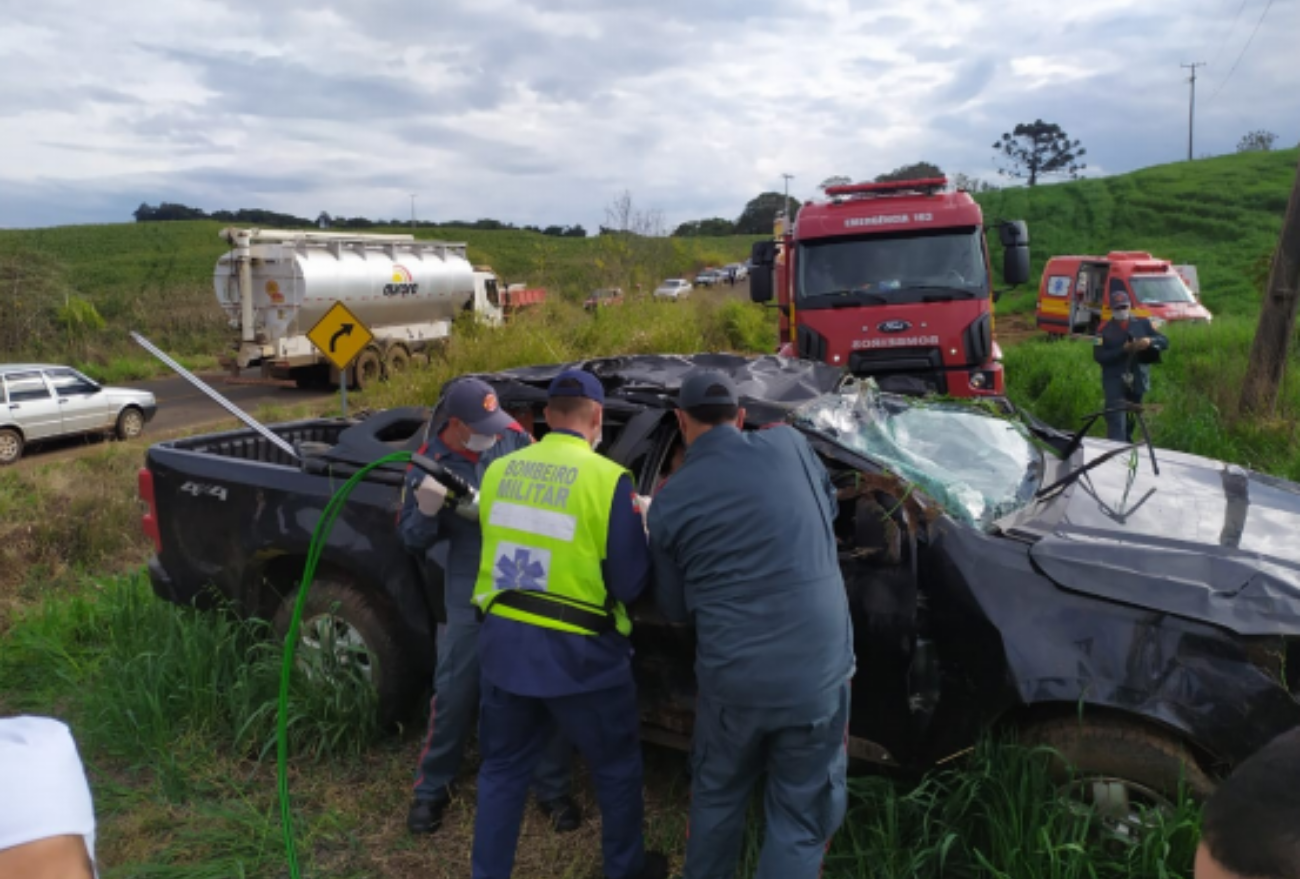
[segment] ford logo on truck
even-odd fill
[[[909,321],[898,319],[883,322],[876,328],[883,333],[897,333],[909,330],[913,326]]]

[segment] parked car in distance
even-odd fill
[[[667,279],[658,286],[653,292],[653,298],[674,301],[689,298],[692,287],[690,283],[683,279]]]
[[[624,301],[623,291],[619,288],[602,288],[594,291],[584,302],[584,309],[593,310],[599,307],[620,304]]]
[[[726,277],[725,272],[717,269],[708,268],[698,273],[694,280],[694,285],[698,287],[709,287],[724,282]]]
[[[725,267],[725,271],[735,270],[735,280],[739,281],[747,278],[748,274],[748,266],[744,263],[734,263]]]
[[[137,438],[156,413],[157,405],[153,394],[146,391],[103,386],[69,367],[45,364],[0,365],[0,466],[11,464],[21,458],[24,448],[30,443],[72,435],[111,432],[121,439]]]

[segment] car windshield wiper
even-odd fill
[[[1073,435],[1061,458],[1068,460],[1081,445],[1086,434],[1093,424],[1100,418],[1111,412],[1119,412],[1132,413],[1137,419],[1142,430],[1143,440],[1138,443],[1128,443],[1097,458],[1071,471],[1051,485],[1039,490],[1034,497],[1040,500],[1058,489],[1062,490],[1083,475],[1103,463],[1123,453],[1147,446],[1154,475],[1159,476],[1160,472],[1153,445],[1141,411],[1124,406],[1105,410],[1086,417],[1082,427]]]

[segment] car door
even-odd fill
[[[107,396],[96,383],[70,368],[45,369],[45,375],[56,396],[62,415],[62,433],[71,434],[105,430],[110,426],[110,414]]]
[[[57,436],[62,432],[62,419],[61,408],[40,370],[7,373],[4,378],[8,400],[8,416],[21,430],[26,440],[30,441]]]

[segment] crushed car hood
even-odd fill
[[[1159,476],[1155,475],[1144,449],[1135,466],[1123,455],[1092,470],[1052,504],[1065,504],[1050,532],[1032,546],[1031,555],[1037,566],[1060,587],[1219,625],[1244,635],[1300,634],[1300,486],[1210,459],[1166,451],[1158,452]],[[1088,442],[1083,446],[1086,460],[1115,447],[1111,444]]]

